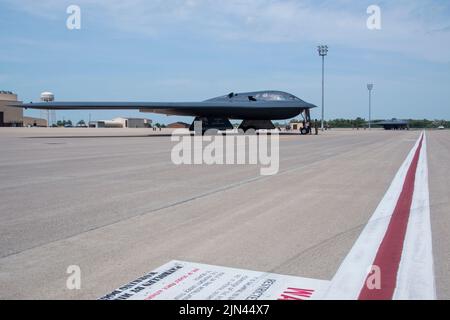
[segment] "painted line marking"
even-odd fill
[[[392,299],[436,299],[436,290],[434,273],[430,211],[427,154],[427,142],[426,135],[424,135],[423,143],[416,173],[414,190],[408,226],[406,233],[402,257],[398,271],[397,280],[397,286]]]
[[[389,188],[369,221],[336,273],[331,282],[329,290],[326,295],[326,299],[436,299],[435,291],[429,210],[428,174],[426,151],[426,137],[424,131],[418,139],[394,178]],[[381,287],[369,289],[366,285],[374,265],[380,269],[380,279]]]
[[[397,274],[403,250],[403,245],[408,224],[414,189],[415,177],[418,162],[423,140],[422,134],[420,141],[406,175],[402,190],[389,223],[388,228],[377,252],[373,265],[378,266],[381,271],[381,290],[375,290],[371,289],[366,285],[364,285],[359,295],[359,299],[364,300],[387,300],[392,299],[396,286]],[[367,275],[366,282],[369,280]]]

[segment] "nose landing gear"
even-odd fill
[[[305,135],[310,134],[312,129],[311,122],[310,112],[309,109],[306,109],[303,114],[302,112],[303,120],[303,125],[300,129],[300,133],[301,135]]]
[[[305,127],[300,129],[300,134],[302,135],[306,135],[310,133],[311,132],[311,128],[309,127]]]

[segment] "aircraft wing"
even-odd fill
[[[259,92],[233,93],[200,102],[87,102],[64,102],[56,101],[48,102],[28,103],[22,104],[17,102],[16,107],[50,110],[138,110],[142,112],[161,113],[159,114],[201,117],[216,117],[232,119],[266,120],[269,119],[273,120],[286,119],[294,117],[306,110],[317,106],[306,102],[288,93],[277,91],[257,91]]]
[[[142,112],[161,113],[159,114],[186,116],[211,117],[224,117],[232,119],[285,119],[294,117],[306,109],[314,108],[314,105],[301,101],[233,101],[235,102],[221,101],[187,102],[57,102],[46,102],[15,104],[16,107],[50,110],[138,110]]]
[[[145,112],[158,113],[170,115],[195,116],[200,116],[205,113],[210,113],[220,109],[232,107],[239,107],[229,103],[211,102],[207,103],[203,102],[104,102],[98,101],[100,102],[50,102],[28,103],[20,105],[24,108],[51,110],[137,110],[141,112]],[[250,107],[248,106],[239,106],[242,107]]]

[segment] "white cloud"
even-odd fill
[[[367,49],[399,53],[416,58],[441,62],[450,62],[450,29],[448,23],[450,5],[437,0],[427,0],[384,2],[377,4],[381,7],[382,21],[382,30],[378,31],[366,29],[367,8],[373,1],[351,1],[347,0],[327,1],[273,0],[229,0],[225,1],[209,0],[99,0],[94,2],[86,0],[70,1],[49,0],[33,1],[10,1],[13,6],[19,7],[31,14],[54,19],[56,15],[66,14],[60,8],[73,2],[81,6],[83,14],[94,15],[99,22],[117,31],[137,34],[150,37],[169,37],[175,39],[182,39],[187,35],[201,39],[223,41],[248,41],[277,44],[286,43],[314,43],[325,42],[333,46]]]

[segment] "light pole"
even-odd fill
[[[367,86],[369,93],[369,123],[368,121],[369,127],[369,131],[371,128],[371,96],[372,90],[374,85],[372,84],[367,84]]]
[[[322,101],[321,120],[321,131],[324,131],[324,59],[328,52],[328,46],[326,45],[322,45],[318,46],[318,52],[320,57],[321,55],[322,59]]]

